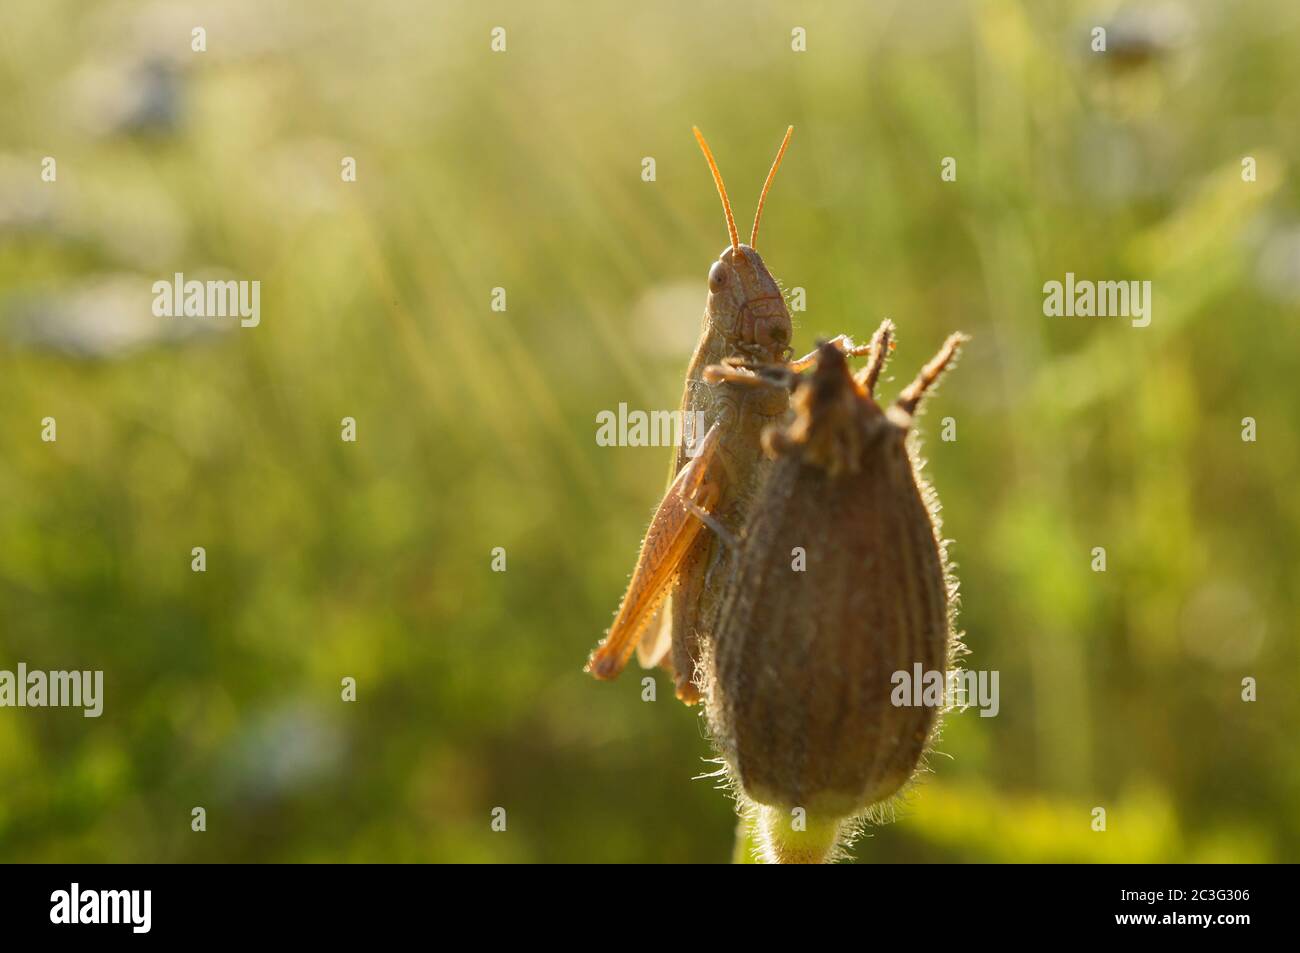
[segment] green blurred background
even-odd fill
[[[1263,861],[1300,859],[1296,596],[1300,581],[1296,356],[1300,351],[1300,7],[1286,1],[1147,4],[1021,2],[735,3],[101,2],[5,0],[0,38],[0,667],[103,669],[107,700],[98,721],[72,710],[0,709],[0,859],[10,861],[727,861],[733,848],[734,806],[712,783],[703,723],[658,673],[659,701],[642,702],[639,669],[603,685],[580,670],[613,615],[667,469],[666,449],[597,447],[595,414],[618,407],[674,409],[703,308],[707,267],[727,242],[720,208],[690,125],[710,136],[743,229],[785,125],[797,130],[767,206],[760,249],[784,286],[807,289],[794,344],[897,321],[890,394],[957,328],[975,337],[923,424],[961,583],[969,667],[1001,672],[998,717],[951,716],[929,774],[888,824],[857,846],[858,861]],[[261,326],[151,317],[152,283],[176,272],[262,281]],[[1042,285],[1067,273],[1155,283],[1153,321],[1044,317]],[[1089,50],[1092,26],[1109,26],[1107,56]],[[207,547],[207,573],[190,572],[191,547]],[[357,703],[340,701],[341,677],[358,679]],[[207,53],[190,52],[192,26],[207,28]],[[341,182],[341,157],[356,157],[358,182]],[[340,441],[342,417],[357,418],[358,442]],[[957,420],[956,442],[936,439],[943,416]],[[39,180],[44,155],[58,160],[56,184]],[[190,831],[193,806],[207,808],[207,833]],[[489,50],[492,27],[507,28],[507,52]],[[957,182],[940,181],[942,157],[958,159]],[[39,440],[43,417],[57,418],[57,443]],[[1242,678],[1258,678],[1258,702],[1241,701]],[[1242,182],[1241,157],[1257,158],[1258,181]],[[1108,571],[1091,571],[1093,546],[1107,548]],[[489,309],[493,287],[507,289],[507,312]],[[495,806],[507,808],[508,831],[489,829]],[[507,549],[508,572],[489,570],[496,546]],[[807,52],[791,51],[792,28],[807,29]],[[1240,439],[1245,416],[1258,421],[1257,443]],[[1107,832],[1090,829],[1095,806],[1107,808]],[[656,158],[657,181],[641,180],[642,157]]]

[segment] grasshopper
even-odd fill
[[[792,125],[786,132],[761,191],[748,245],[740,242],[724,182],[710,148],[698,128],[692,129],[708,164],[723,206],[730,242],[708,271],[708,291],[701,336],[688,366],[681,408],[683,420],[704,420],[706,433],[676,449],[667,490],[645,534],[630,583],[610,629],[585,666],[597,679],[615,679],[636,649],[645,668],[663,665],[673,671],[677,697],[690,706],[700,700],[695,671],[716,612],[735,541],[770,462],[762,451],[761,436],[767,425],[783,421],[789,410],[789,392],[777,389],[748,387],[717,378],[706,379],[705,369],[713,365],[782,364],[791,352],[792,322],[784,297],[755,247],[764,204],[793,132]],[[812,365],[814,354],[787,364],[794,372]],[[835,343],[856,353],[846,338]]]

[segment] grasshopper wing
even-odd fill
[[[670,656],[672,645],[672,622],[673,614],[672,605],[673,599],[670,593],[649,624],[646,633],[637,645],[636,652],[638,660],[643,669],[651,669],[661,666],[671,670],[672,666]]]

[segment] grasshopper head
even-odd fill
[[[761,360],[777,362],[790,346],[792,335],[791,317],[781,292],[757,251],[749,245],[741,244],[724,250],[709,271],[708,319],[712,328],[718,331],[737,352],[752,354]]]
[[[760,361],[780,362],[788,351],[792,338],[792,325],[790,315],[780,290],[754,246],[764,203],[793,131],[793,127],[789,127],[766,180],[759,200],[749,245],[740,243],[731,209],[721,175],[709,147],[698,129],[694,132],[708,162],[723,204],[731,243],[712,266],[708,276],[709,287],[707,317],[709,329],[720,334],[732,351]]]

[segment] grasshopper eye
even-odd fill
[[[709,272],[708,279],[709,287],[711,291],[716,293],[726,286],[728,279],[728,274],[726,266],[721,261],[717,261],[712,266]]]

